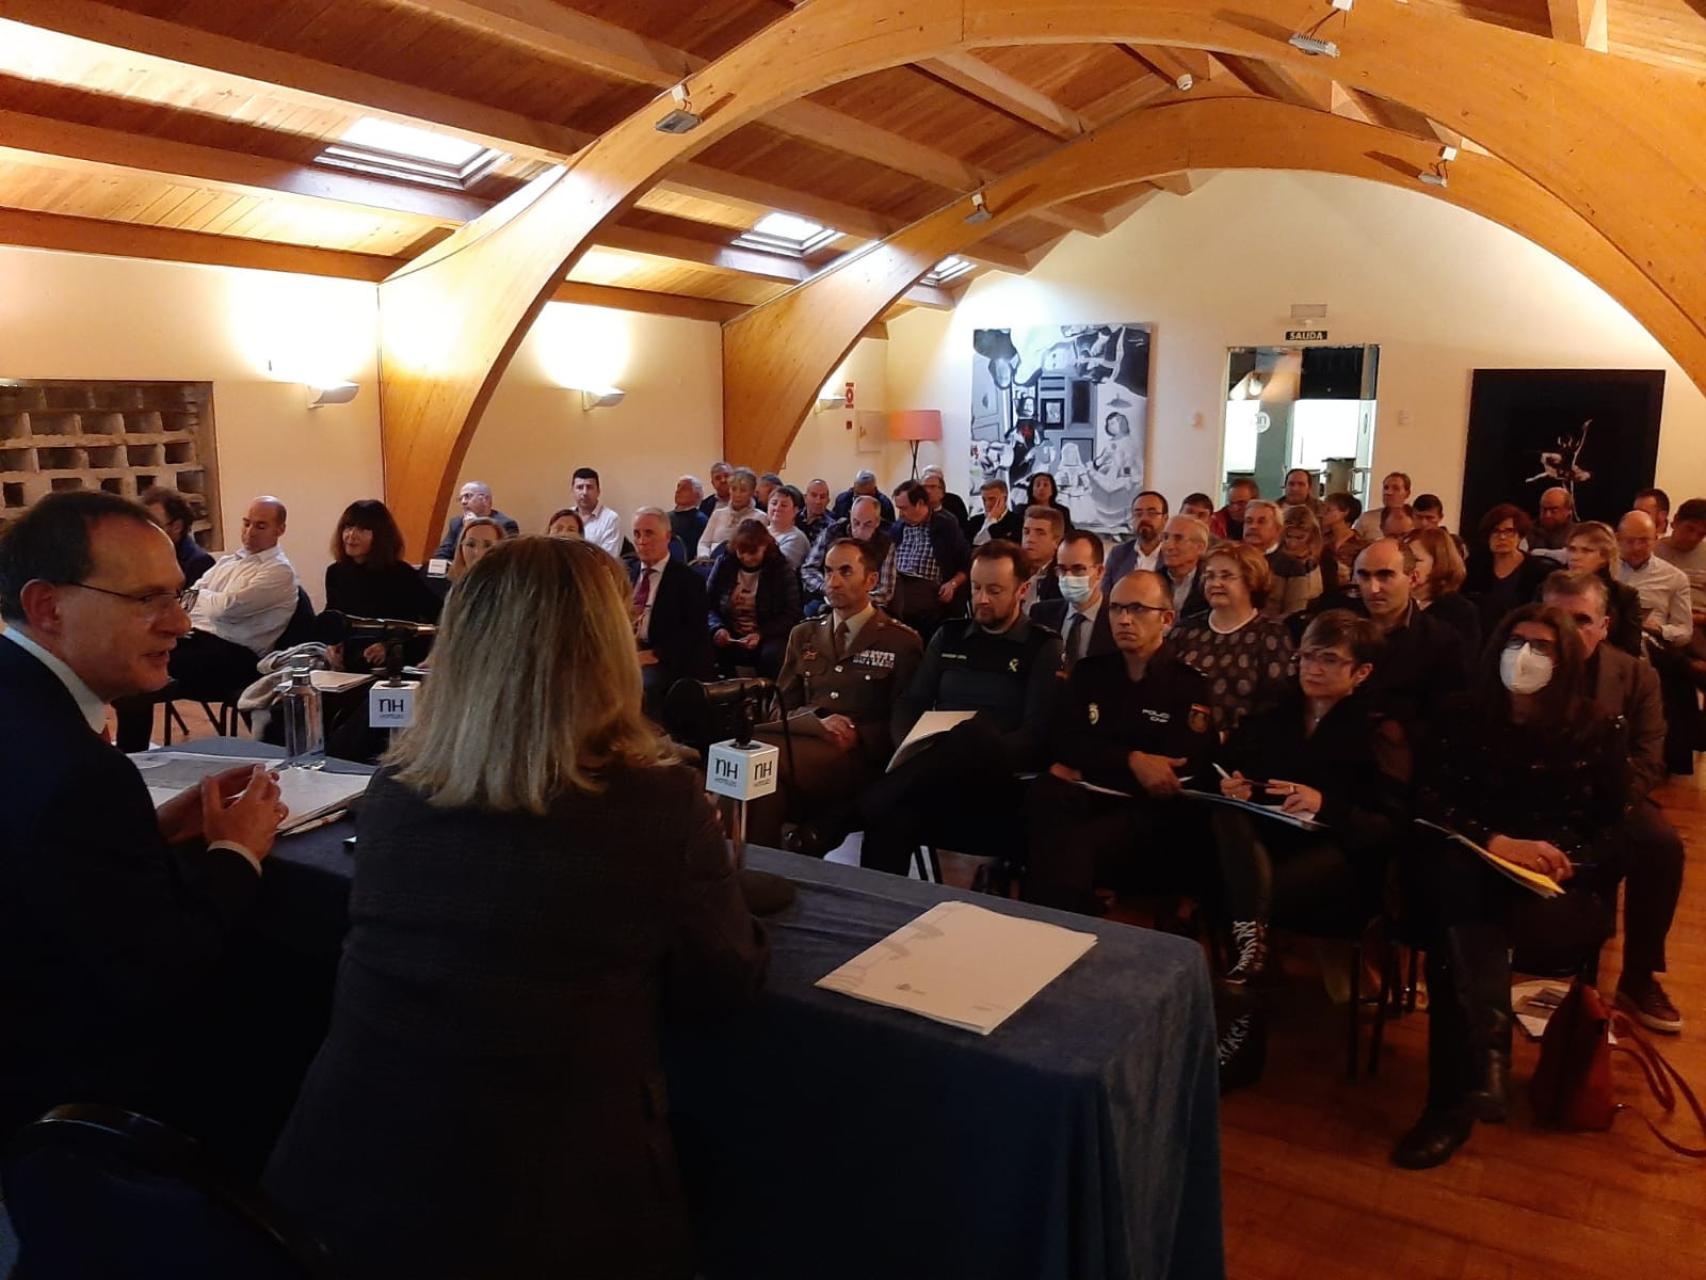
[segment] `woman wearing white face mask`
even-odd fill
[[[1510,1045],[1510,947],[1544,958],[1538,968],[1566,967],[1599,947],[1611,928],[1617,831],[1629,796],[1628,755],[1622,724],[1597,712],[1585,678],[1585,648],[1568,615],[1554,607],[1528,604],[1502,619],[1484,651],[1479,687],[1440,717],[1435,741],[1417,744],[1416,814],[1562,885],[1563,895],[1546,899],[1519,887],[1453,841],[1426,839],[1410,861],[1406,900],[1426,927],[1430,1004],[1428,1105],[1421,1118],[1395,1149],[1392,1160],[1405,1168],[1424,1168],[1443,1163],[1468,1136],[1475,1119],[1498,1123],[1505,1115]]]

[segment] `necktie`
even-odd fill
[[[641,570],[640,576],[636,586],[633,603],[637,614],[643,612],[649,604],[651,591],[650,580],[654,570],[648,566],[644,566]]]
[[[1080,642],[1086,618],[1082,613],[1073,613],[1068,623],[1065,645],[1065,662],[1068,672],[1072,669],[1080,655]]]
[[[845,656],[850,637],[849,627],[847,621],[842,621],[836,627],[834,631],[835,657],[839,658]]]

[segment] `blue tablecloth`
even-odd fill
[[[751,849],[747,865],[787,875],[798,886],[798,900],[771,921],[773,952],[767,999],[756,1010],[713,1031],[676,1032],[669,1041],[672,1109],[699,1222],[705,1274],[718,1280],[969,1277],[979,1280],[1091,1280],[1096,1277],[1219,1277],[1222,1273],[1217,1076],[1209,977],[1199,947],[1179,938],[768,850]],[[943,899],[959,899],[1097,934],[1096,947],[987,1038],[816,988],[818,978]],[[348,823],[279,841],[269,864],[260,926],[272,937],[322,961],[341,935],[354,856],[343,847]]]

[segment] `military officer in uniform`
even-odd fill
[[[1028,572],[1020,546],[996,539],[978,548],[971,561],[972,618],[945,621],[935,632],[911,686],[896,701],[893,732],[900,743],[926,710],[971,712],[972,717],[922,743],[864,793],[860,807],[866,823],[861,856],[862,865],[904,874],[913,851],[922,842],[940,843],[958,851],[1016,860],[1022,849],[1017,775],[1043,766],[1043,729],[1059,686],[1061,638],[1021,615]]]
[[[1194,887],[1189,866],[1171,858],[1170,852],[1201,846],[1189,833],[1201,820],[1181,796],[1181,781],[1206,771],[1214,742],[1207,677],[1178,659],[1164,639],[1175,618],[1172,589],[1162,575],[1134,570],[1115,583],[1106,600],[1117,652],[1083,657],[1074,667],[1050,726],[1048,771],[1034,782],[1027,797],[1028,867],[1022,884],[1025,900],[1088,914],[1102,913],[1093,889],[1134,871],[1146,886],[1178,891]]]
[[[919,665],[924,647],[917,633],[870,603],[881,570],[877,550],[868,542],[841,537],[826,549],[823,576],[826,613],[797,625],[790,634],[776,687],[788,722],[760,726],[756,736],[780,749],[779,789],[775,795],[752,803],[749,812],[749,838],[758,844],[778,845],[784,817],[807,825],[794,842],[802,852],[826,852],[851,827],[859,789],[882,771],[892,750],[890,723],[896,694],[907,687]]]

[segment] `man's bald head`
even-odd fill
[[[1651,516],[1644,511],[1629,511],[1620,521],[1617,530],[1618,547],[1623,562],[1633,568],[1640,569],[1651,558],[1653,545],[1657,535],[1656,526]]]
[[[1145,662],[1159,649],[1166,633],[1176,619],[1171,587],[1160,573],[1136,569],[1122,577],[1113,587],[1108,597],[1110,624],[1116,647],[1134,661]]]
[[[1370,617],[1379,625],[1386,627],[1397,624],[1407,612],[1411,597],[1411,572],[1415,562],[1399,541],[1390,537],[1373,542],[1359,554],[1355,563],[1354,575],[1360,597]]]
[[[1173,603],[1172,590],[1159,573],[1146,570],[1134,570],[1121,577],[1114,585],[1108,599],[1121,604],[1137,603],[1171,608]]]

